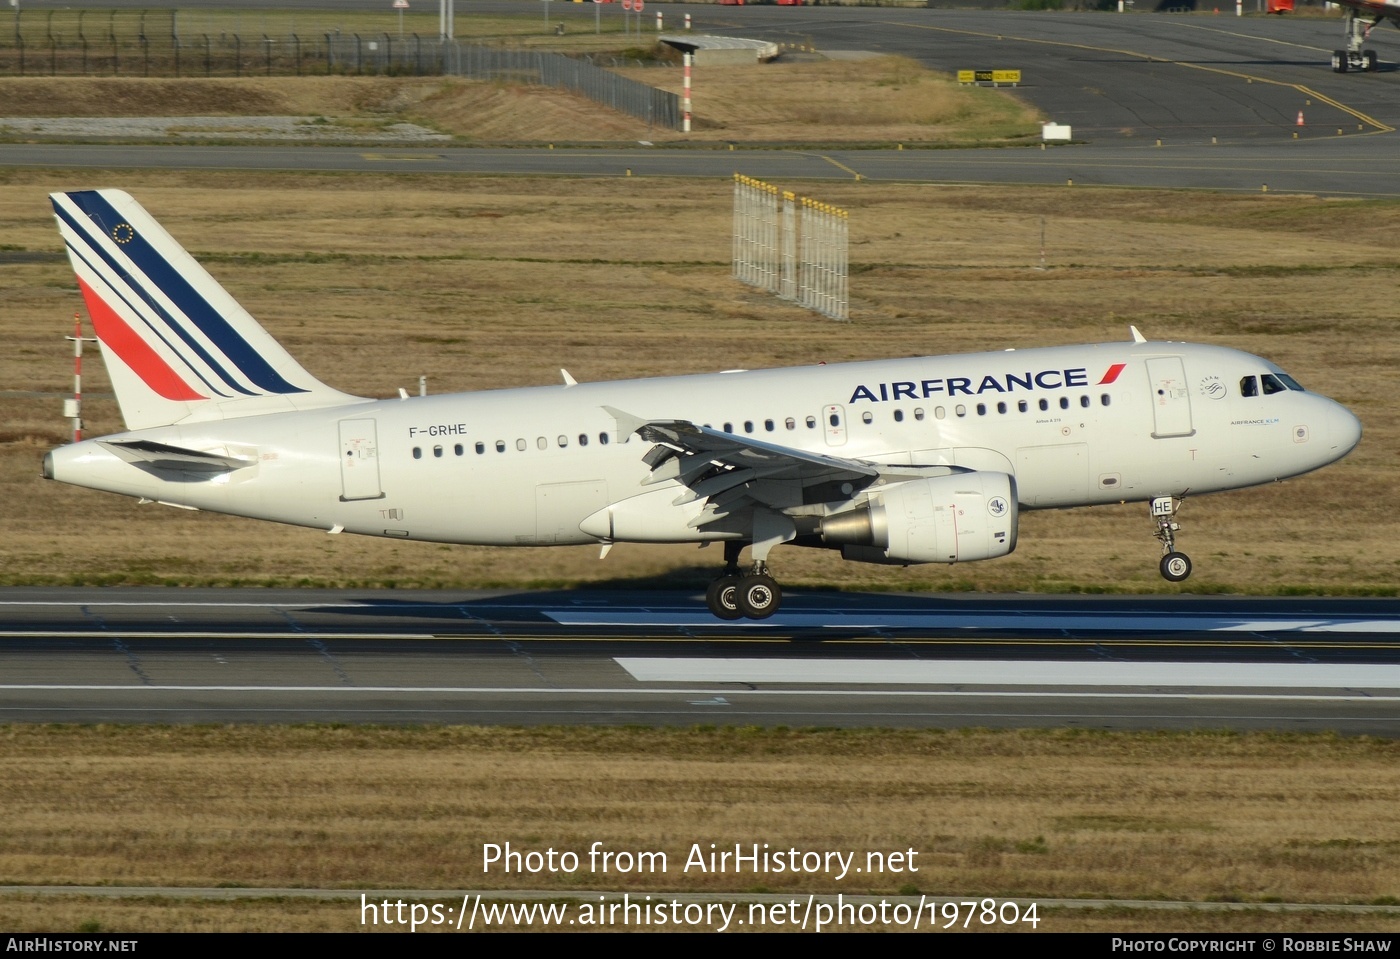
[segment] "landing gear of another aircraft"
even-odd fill
[[[1192,565],[1188,556],[1175,550],[1175,534],[1182,527],[1174,520],[1180,504],[1174,496],[1160,496],[1152,499],[1151,510],[1156,527],[1154,534],[1163,545],[1163,556],[1159,567],[1162,577],[1171,582],[1180,582],[1185,580],[1191,575]]]
[[[1343,73],[1354,71],[1361,72],[1373,71],[1377,69],[1377,56],[1374,51],[1362,49],[1364,41],[1368,38],[1371,29],[1382,19],[1378,16],[1374,22],[1367,23],[1357,15],[1354,9],[1348,8],[1344,13],[1344,37],[1347,48],[1334,51],[1332,57],[1332,68],[1334,72]]]

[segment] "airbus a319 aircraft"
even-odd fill
[[[53,205],[128,431],[55,448],[43,461],[46,478],[174,505],[341,532],[451,543],[534,546],[628,542],[723,544],[725,567],[706,592],[709,609],[720,619],[765,618],[778,610],[782,595],[767,566],[773,548],[784,543],[837,550],[848,560],[888,564],[955,563],[1006,556],[1016,547],[1019,510],[1148,501],[1166,579],[1185,580],[1192,564],[1175,546],[1176,511],[1183,496],[1247,487],[1306,473],[1342,458],[1360,441],[1361,423],[1341,405],[1304,388],[1266,359],[1227,348],[1145,340],[1134,328],[1128,342],[578,384],[566,373],[558,386],[376,400],[342,393],[312,378],[133,198],[117,190],[53,194]]]

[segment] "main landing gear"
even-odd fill
[[[1332,68],[1334,72],[1343,73],[1351,71],[1374,71],[1377,67],[1377,56],[1375,51],[1362,49],[1364,41],[1368,38],[1371,31],[1381,20],[1379,16],[1373,21],[1366,24],[1353,8],[1347,8],[1344,12],[1344,34],[1346,49],[1334,51],[1332,57]]]
[[[739,555],[747,543],[726,540],[724,544],[725,570],[708,587],[706,597],[707,607],[717,617],[726,621],[747,618],[756,620],[765,619],[777,612],[781,604],[782,594],[779,586],[769,574],[765,561],[755,561],[747,574],[738,565]]]
[[[1175,534],[1181,527],[1174,519],[1180,505],[1173,496],[1161,496],[1152,499],[1151,510],[1156,527],[1154,535],[1162,543],[1163,555],[1159,566],[1162,577],[1171,582],[1180,582],[1185,580],[1191,575],[1192,565],[1188,556],[1175,550]]]

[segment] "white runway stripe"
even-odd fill
[[[640,682],[737,683],[826,683],[846,685],[959,685],[1073,687],[1129,686],[1141,688],[1242,689],[1400,689],[1400,666],[1363,664],[1079,662],[1039,661],[938,661],[763,658],[638,658],[617,658],[617,662]]]

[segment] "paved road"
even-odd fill
[[[94,589],[0,590],[0,719],[15,721],[253,722],[718,723],[813,726],[1056,726],[1094,728],[1208,728],[1322,730],[1392,736],[1400,733],[1400,602],[1385,600],[1225,600],[1214,598],[931,597],[793,593],[780,615],[762,625],[718,624],[689,594],[604,591],[479,594]]]

